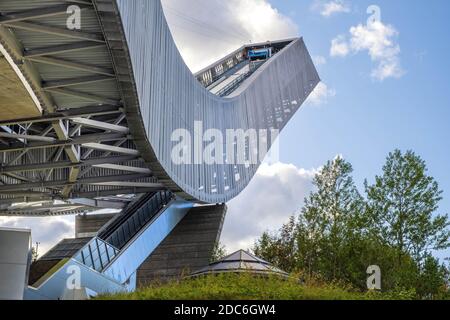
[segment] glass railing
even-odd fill
[[[218,92],[215,94],[221,97],[227,96],[237,89],[237,87],[239,87],[243,81],[250,77],[266,60],[263,61],[259,61],[255,63],[255,62],[250,63],[250,68],[248,72],[244,74],[241,75],[222,89]]]
[[[115,247],[121,249],[131,240],[135,237],[136,234],[140,231],[168,204],[174,199],[173,193],[166,191],[162,191],[154,194],[150,197],[145,199],[138,205],[133,207],[130,211],[125,213],[123,219],[120,224],[115,226],[112,230],[109,230],[101,235],[100,236],[103,240]]]
[[[94,238],[79,251],[74,257],[75,260],[82,263],[88,267],[93,269],[101,273],[111,261],[117,256],[120,251],[118,249],[102,240],[96,237]]]
[[[108,266],[125,246],[131,240],[167,205],[174,199],[174,195],[170,192],[166,191],[162,191],[151,194],[145,196],[139,201],[126,210],[120,219],[119,219],[108,228],[100,232],[99,236],[94,238],[85,245],[74,257],[74,259],[95,270],[101,272]]]

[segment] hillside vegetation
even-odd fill
[[[326,283],[347,283],[362,291],[367,289],[368,268],[372,266],[379,268],[381,282],[378,287],[386,291],[415,291],[418,299],[442,300],[450,298],[450,259],[440,260],[434,255],[439,252],[441,257],[448,256],[450,245],[450,224],[449,215],[439,209],[443,194],[436,180],[428,174],[428,169],[424,160],[412,151],[403,152],[396,150],[389,154],[380,174],[364,183],[364,190],[360,190],[352,177],[353,169],[351,163],[339,156],[329,162],[318,172],[313,180],[314,189],[305,199],[302,209],[278,230],[264,233],[256,242],[253,251],[255,255],[290,273],[302,271],[310,277],[319,275]]]
[[[408,300],[414,298],[414,292],[403,291],[387,293],[369,292],[358,292],[339,284],[326,284],[315,281],[301,282],[295,277],[285,280],[275,277],[256,277],[249,274],[222,274],[224,275],[202,277],[194,279],[175,281],[165,284],[156,284],[147,288],[139,290],[133,293],[99,297],[98,299],[109,300]]]

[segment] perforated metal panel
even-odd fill
[[[174,131],[181,128],[188,130],[194,137],[194,121],[201,121],[205,129],[219,129],[226,137],[225,130],[230,129],[277,129],[281,131],[320,81],[310,56],[302,39],[295,39],[255,73],[229,97],[221,98],[212,94],[197,81],[183,61],[170,33],[160,1],[138,1],[116,0],[126,40],[135,83],[135,88],[139,103],[137,111],[129,105],[130,113],[139,115],[139,121],[130,121],[130,129],[144,138],[135,142],[146,160],[161,181],[165,181],[174,190],[189,198],[211,203],[225,202],[236,196],[247,186],[260,164],[247,166],[243,164],[235,165],[220,164],[208,165],[175,165],[171,159],[172,145],[171,136]]]

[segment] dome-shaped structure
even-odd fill
[[[190,276],[195,277],[205,275],[228,273],[248,273],[260,275],[275,275],[283,277],[288,277],[288,273],[285,272],[266,261],[255,256],[247,251],[240,250],[214,263],[195,272]]]

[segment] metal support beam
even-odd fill
[[[103,122],[92,120],[81,118],[76,118],[72,119],[73,124],[78,124],[83,126],[85,127],[89,127],[107,131],[118,132],[126,134],[130,133],[129,132],[129,128],[121,126]]]
[[[105,47],[105,44],[87,41],[78,42],[69,44],[58,45],[27,50],[23,53],[25,58],[31,58],[49,55],[55,55],[63,53],[71,52],[90,49],[96,48]]]
[[[66,87],[75,86],[83,84],[95,83],[99,82],[115,80],[115,78],[109,76],[97,75],[95,76],[80,77],[78,78],[68,79],[48,81],[44,83],[43,82],[42,89],[47,90]]]
[[[91,211],[94,211],[90,208],[82,208],[80,209],[76,209],[69,211],[61,210],[63,209],[59,210],[49,211],[51,210],[45,211],[32,212],[26,211],[27,212],[19,211],[12,211],[10,212],[0,211],[0,216],[5,216],[9,217],[13,216],[24,217],[37,217],[58,216],[66,216],[79,214],[84,213]]]
[[[22,139],[32,141],[51,142],[55,142],[56,140],[55,138],[39,136],[32,135],[18,134],[10,133],[0,132],[0,137],[4,138],[17,139]]]
[[[53,169],[59,169],[75,167],[88,166],[98,167],[108,169],[114,169],[114,163],[120,163],[135,160],[139,158],[135,156],[120,156],[116,157],[107,157],[97,158],[86,160],[81,161],[78,163],[73,163],[70,161],[62,161],[33,164],[0,167],[0,174],[23,172],[42,171]],[[145,169],[123,166],[117,166],[116,170],[120,170],[129,172],[144,173],[150,173],[150,169]],[[118,167],[130,168],[129,170],[119,169]]]
[[[90,207],[102,209],[122,209],[124,208],[126,204],[122,202],[115,201],[99,200],[84,198],[75,198],[77,199],[73,199],[69,200],[69,202],[74,204],[87,206]]]
[[[153,183],[136,182],[116,181],[117,182],[113,181],[111,182],[91,183],[90,184],[90,185],[101,186],[107,186],[124,187],[128,187],[145,188],[149,188],[157,186],[157,184]]]
[[[92,149],[88,149],[82,156],[82,159],[86,159],[90,157],[90,155],[96,150]],[[116,141],[113,146],[118,147],[122,146],[127,140],[124,139]],[[91,168],[87,168],[80,174],[83,176],[88,172],[92,169]],[[109,151],[102,155],[105,157],[110,156],[111,154],[111,152]]]
[[[139,151],[138,150],[125,148],[106,145],[98,143],[83,143],[82,146],[86,148],[103,151],[108,151],[108,152],[124,154],[135,155],[139,155]]]
[[[1,199],[0,202],[0,206],[10,206],[14,204],[21,203],[29,202],[48,201],[54,200],[53,197],[49,196],[41,195],[43,196],[31,196],[17,197],[6,199]]]
[[[76,183],[77,180],[81,171],[79,167],[71,167],[70,169],[69,176],[68,180],[69,184],[64,186],[64,187],[61,193],[64,198],[67,198],[70,193],[72,190],[74,185],[72,184]]]
[[[122,195],[132,195],[143,194],[158,191],[165,190],[165,187],[160,187],[144,188],[117,188],[109,190],[104,190],[85,192],[75,192],[70,195],[73,197],[80,197],[93,198],[113,196]]]
[[[65,179],[60,181],[37,182],[29,183],[25,183],[10,185],[0,185],[0,192],[18,191],[22,191],[28,189],[42,188],[57,187],[66,186],[69,184]],[[87,184],[109,183],[125,181],[129,181],[146,178],[151,175],[137,174],[130,175],[121,175],[115,176],[97,177],[80,179],[72,185]],[[146,187],[162,188],[162,184],[153,183],[149,183]]]
[[[66,28],[62,28],[58,27],[48,26],[40,24],[28,22],[5,22],[1,24],[11,28],[24,30],[28,31],[48,34],[75,39],[105,43],[103,36],[100,34],[95,34],[78,31],[74,30],[70,30]]]
[[[108,69],[82,63],[61,59],[50,57],[30,57],[25,59],[33,62],[46,64],[58,66],[60,67],[73,69],[90,73],[105,75],[113,77],[115,76],[113,69]]]
[[[123,109],[116,106],[110,105],[103,105],[101,106],[95,106],[85,107],[73,109],[63,110],[53,113],[48,114],[41,117],[35,118],[22,119],[7,121],[0,122],[0,126],[7,126],[19,124],[41,123],[46,122],[51,122],[59,120],[69,119],[81,117],[86,116],[97,116],[115,114],[119,113],[123,113]]]
[[[146,174],[150,174],[151,172],[151,170],[146,168],[141,168],[128,166],[118,165],[106,163],[104,164],[93,165],[93,167],[107,169],[122,171],[129,172],[141,173]]]
[[[58,94],[63,95],[75,97],[85,101],[96,102],[103,104],[105,104],[119,106],[121,105],[120,101],[116,100],[106,97],[81,92],[67,89],[54,88],[56,89],[44,89],[45,91],[50,92],[54,94]]]
[[[57,6],[47,7],[17,12],[8,13],[0,17],[0,24],[8,23],[17,22],[28,20],[38,19],[60,15],[67,14],[68,5],[61,5]],[[79,6],[82,10],[88,7],[83,6]]]
[[[36,208],[18,209],[4,210],[0,211],[0,216],[43,216],[60,215],[62,214],[67,215],[80,213],[83,211],[92,211],[92,209],[85,208],[84,206],[69,205],[63,206],[65,205],[54,205],[56,206],[51,206],[47,208]]]
[[[117,133],[113,133],[109,134],[92,134],[80,136],[72,139],[63,141],[59,140],[53,143],[31,143],[24,145],[23,144],[6,147],[0,147],[0,153],[7,152],[12,152],[29,150],[49,148],[56,147],[66,147],[83,144],[87,144],[88,145],[92,143],[94,147],[98,147],[98,142],[117,141],[126,138],[123,134]],[[139,154],[136,150],[126,149],[124,151],[131,150],[130,152],[121,152],[123,153],[137,156]],[[101,150],[105,150],[105,148],[110,148],[110,146],[100,144],[100,146],[103,146]],[[109,151],[111,149],[106,149]]]
[[[59,140],[67,141],[69,138],[68,131],[64,124],[61,120],[52,123],[54,130],[56,133]],[[80,160],[80,154],[79,150],[76,149],[75,145],[71,145],[66,147],[65,146],[65,151],[70,160],[74,163],[78,163]]]
[[[51,197],[54,195],[50,192],[39,192],[22,190],[20,191],[16,191],[4,192],[2,195],[10,197],[10,196],[13,197],[19,198],[18,197],[22,198],[35,197]]]
[[[69,4],[79,4],[89,6],[93,6],[92,2],[89,0],[61,0],[59,1],[65,2]]]
[[[120,115],[113,124],[118,125],[126,118],[126,115],[124,113]],[[82,155],[82,159],[87,159],[94,150],[92,149],[91,149],[87,151]],[[119,147],[124,143],[127,141],[125,140],[118,140],[114,145],[114,146]],[[81,175],[84,176],[84,172],[85,173],[91,169],[85,169]],[[108,156],[112,153],[108,152],[103,155],[106,157]]]

